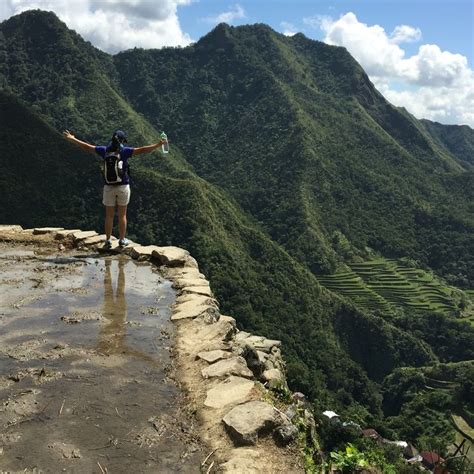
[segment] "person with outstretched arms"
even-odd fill
[[[129,159],[133,156],[150,152],[167,143],[167,139],[162,137],[160,141],[154,144],[135,148],[126,146],[127,140],[126,133],[121,130],[115,130],[108,145],[104,146],[96,146],[78,139],[69,131],[67,129],[62,133],[67,140],[78,145],[84,150],[88,152],[98,154],[103,160],[103,174],[104,178],[103,201],[105,208],[105,230],[106,240],[104,244],[104,248],[109,249],[113,245],[111,240],[115,211],[117,208],[119,233],[119,247],[126,247],[130,241],[126,238],[127,222],[127,209],[130,199],[130,192]]]

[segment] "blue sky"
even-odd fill
[[[235,6],[240,5],[245,13],[245,18],[237,18],[231,23],[235,25],[261,22],[269,25],[277,31],[283,32],[282,22],[293,24],[298,32],[302,32],[310,38],[321,40],[324,34],[303,24],[303,19],[319,15],[338,17],[350,11],[354,12],[359,20],[368,24],[378,24],[391,33],[397,25],[404,24],[419,28],[422,33],[423,42],[437,44],[442,49],[467,56],[470,66],[474,66],[474,0],[312,0],[247,0],[232,2],[209,0],[200,0],[188,5],[178,7],[178,13],[182,27],[195,41],[210,31],[210,23],[203,18],[214,17],[226,11],[235,11]],[[417,46],[413,44],[406,48],[407,53],[412,54],[416,52]]]
[[[298,31],[310,38],[346,48],[363,67],[378,90],[393,104],[404,107],[418,118],[426,118],[448,124],[467,124],[474,128],[474,0],[192,0],[0,0],[0,21],[26,10],[36,8],[54,11],[61,20],[97,47],[112,54],[132,47],[157,48],[165,46],[186,46],[202,37],[221,21],[237,26],[243,24],[266,23],[279,32],[290,36]],[[120,31],[103,27],[112,20]]]

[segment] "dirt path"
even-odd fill
[[[152,473],[199,472],[201,459],[206,456],[194,433],[193,418],[187,413],[179,390],[174,382],[170,354],[174,339],[174,328],[169,319],[169,306],[176,296],[170,284],[149,264],[136,262],[124,256],[104,257],[81,254],[77,251],[58,251],[56,246],[38,240],[34,246],[0,242],[0,470],[54,472],[71,472]]]

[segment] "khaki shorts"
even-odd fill
[[[103,204],[106,206],[115,207],[116,205],[123,206],[128,205],[130,198],[131,191],[130,190],[130,185],[104,185],[103,194]]]

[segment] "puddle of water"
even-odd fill
[[[168,377],[170,366],[170,347],[173,343],[174,329],[170,319],[169,307],[176,295],[171,287],[149,263],[138,263],[124,256],[76,259],[72,255],[22,259],[11,250],[5,252],[0,248],[1,275],[0,282],[0,449],[0,466],[4,469],[20,470],[37,468],[46,472],[56,472],[64,469],[76,472],[100,472],[98,465],[111,472],[199,472],[200,449],[193,435],[189,420],[180,404],[180,393]]]

